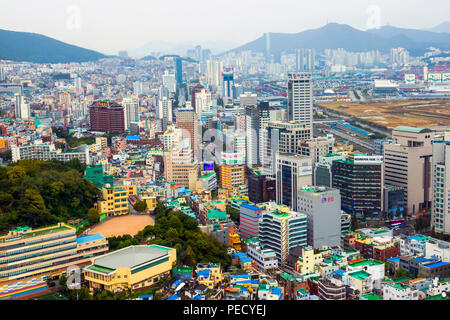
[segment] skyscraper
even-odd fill
[[[233,104],[234,92],[234,75],[232,69],[227,69],[223,74],[223,97],[224,103],[225,105],[229,104]]]
[[[158,107],[156,109],[156,118],[160,120],[162,120],[163,126],[162,131],[164,131],[167,129],[167,125],[173,121],[172,104],[172,100],[165,97],[160,100],[159,101]]]
[[[315,49],[310,49],[300,48],[302,49],[297,49],[296,56],[296,62],[297,72],[313,72],[315,63]]]
[[[183,139],[188,139],[190,144],[190,148],[192,152],[192,160],[201,161],[201,154],[199,146],[200,146],[199,133],[199,118],[197,114],[194,110],[190,109],[178,109],[177,116],[177,127],[183,130]]]
[[[446,131],[445,135],[435,136],[433,141],[432,162],[432,208],[431,212],[432,216],[431,221],[431,226],[433,226],[438,233],[450,234],[450,185],[450,133]]]
[[[15,105],[15,117],[16,119],[27,120],[30,118],[30,109],[29,104],[26,103],[23,96],[19,94],[16,94],[15,97],[16,98]]]
[[[288,120],[301,124],[308,125],[312,131],[313,119],[313,92],[312,73],[288,73],[288,105],[287,109],[288,113]]]
[[[262,137],[261,130],[266,126],[269,121],[270,117],[270,108],[268,103],[261,103],[259,107],[255,106],[249,107],[246,108],[246,121],[247,143],[247,167],[253,167],[258,166],[261,162],[261,155]]]
[[[132,122],[136,122],[140,120],[139,109],[139,100],[135,97],[130,97],[128,98],[124,98],[122,101],[122,105],[124,106],[125,112],[125,129],[127,130],[129,129]]]
[[[176,61],[176,81],[179,86],[181,86],[183,82],[183,75],[182,60],[179,56],[175,61]]]

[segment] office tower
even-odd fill
[[[443,135],[434,137],[432,148],[432,207],[431,212],[432,216],[431,221],[431,226],[435,228],[435,232],[447,234],[446,235],[450,234],[450,152],[450,133],[447,132]]]
[[[262,172],[263,174],[274,178],[276,174],[276,157],[278,153],[300,154],[300,142],[311,138],[311,128],[303,124],[292,122],[274,121],[270,121],[267,126],[262,136],[264,140],[262,148],[262,163],[263,167]]]
[[[27,120],[31,117],[29,104],[26,103],[24,98],[21,94],[16,94],[15,97],[15,117],[16,119]]]
[[[247,167],[254,167],[258,166],[261,162],[261,156],[263,141],[263,136],[261,133],[268,123],[270,118],[270,108],[268,102],[260,103],[259,107],[254,106],[250,107],[247,107],[245,111],[246,117],[247,148]]]
[[[288,76],[288,120],[291,121],[309,126],[312,131],[313,119],[313,86],[311,73],[301,73],[293,74],[289,73]]]
[[[272,212],[267,211],[263,211],[259,224],[259,237],[261,245],[265,248],[271,249],[275,251],[277,258],[279,267],[284,266],[290,250],[295,247],[307,245],[307,217],[305,214],[291,211],[283,212],[273,210]]]
[[[238,187],[242,185],[245,185],[246,181],[245,176],[245,166],[241,165],[231,165],[223,164],[219,167],[220,187],[229,190],[233,190],[233,188]]]
[[[336,160],[332,162],[332,187],[340,190],[341,194],[341,203],[342,209],[350,213],[361,214],[372,214],[376,215],[380,213],[382,209],[381,205],[383,201],[382,187],[383,187],[383,156],[370,156],[360,153],[349,154],[347,160]]]
[[[124,108],[125,120],[125,128],[126,130],[130,129],[130,125],[132,122],[136,122],[140,121],[139,105],[139,101],[137,97],[128,97],[130,98],[125,98],[122,100],[122,104]]]
[[[297,49],[296,56],[296,67],[297,67],[296,71],[299,72],[313,72],[315,64],[315,49],[307,49],[303,48],[301,49]]]
[[[386,139],[378,139],[374,140],[374,146],[375,150],[374,154],[377,155],[384,156],[384,146],[390,144],[395,143],[395,140],[393,139],[388,139],[384,138]]]
[[[175,61],[176,61],[176,81],[179,86],[181,86],[183,82],[183,65],[182,60],[179,56]]]
[[[298,191],[298,210],[303,213],[306,213],[308,220],[308,245],[314,248],[320,248],[323,246],[335,247],[340,245],[341,237],[341,202],[339,190],[331,188],[308,186]]]
[[[183,139],[188,139],[192,153],[193,159],[191,160],[201,161],[200,143],[199,124],[199,118],[197,114],[194,110],[190,109],[178,109],[177,118],[177,127],[183,131]]]
[[[319,161],[319,158],[333,153],[333,149],[335,140],[332,134],[328,134],[327,136],[313,138],[306,140],[302,140],[299,147],[298,154],[306,156],[312,156],[314,165]]]
[[[284,204],[294,211],[298,211],[297,194],[298,189],[303,188],[301,187],[312,185],[312,171],[313,167],[312,158],[298,155],[279,153],[276,158],[276,166],[277,170],[276,175],[276,200],[278,204]]]
[[[234,94],[234,74],[232,69],[228,68],[223,72],[223,100],[225,105],[231,105],[233,104]]]
[[[214,89],[221,87],[222,83],[223,62],[219,60],[211,59],[213,60],[208,60],[206,61],[206,65],[207,81],[209,85],[210,86]]]
[[[163,82],[163,86],[167,88],[170,94],[171,93],[175,93],[176,91],[177,84],[176,80],[176,76],[174,74],[170,74],[167,70],[164,75],[162,77]]]
[[[163,130],[164,132],[167,128],[168,124],[173,122],[173,121],[172,100],[165,97],[161,99],[160,99],[158,103],[158,107],[156,109],[156,118],[163,121]]]
[[[384,146],[384,181],[386,186],[399,186],[405,189],[405,205],[407,208],[407,213],[412,214],[418,212],[419,209],[429,208],[431,205],[431,191],[432,137],[432,131],[429,129],[409,127],[397,127],[392,131],[392,136],[396,143]]]
[[[240,106],[243,107],[253,106],[257,106],[257,94],[256,94],[249,92],[245,92],[245,93],[240,95]]]
[[[319,162],[315,164],[314,171],[314,185],[319,186],[332,187],[332,162],[335,160],[345,160],[346,158],[344,155],[330,154],[328,155],[319,157]]]
[[[97,132],[120,133],[124,133],[125,129],[125,122],[124,107],[114,102],[108,101],[96,101],[89,107],[90,123],[90,131]]]

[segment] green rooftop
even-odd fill
[[[424,133],[431,132],[431,130],[425,128],[421,128],[405,126],[399,126],[393,129],[396,131],[399,131],[413,133]]]
[[[367,294],[360,297],[367,299],[368,300],[384,300],[381,297],[375,294]]]
[[[362,271],[358,271],[347,274],[355,278],[363,281],[364,280],[371,276],[370,275],[368,272],[361,270]]]
[[[349,266],[353,267],[357,267],[369,265],[380,265],[383,263],[375,260],[362,260],[364,261],[360,261],[353,263],[349,263]]]
[[[104,267],[94,265],[90,265],[92,266],[87,267],[87,270],[89,270],[102,273],[109,274],[116,270]]]

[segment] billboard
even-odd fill
[[[204,163],[203,166],[203,171],[209,171],[214,170],[214,162],[210,162],[212,163]]]
[[[361,164],[365,163],[370,164],[368,163],[376,164],[380,164],[383,162],[384,158],[383,156],[354,156],[354,163]]]

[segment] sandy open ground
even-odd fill
[[[381,126],[391,129],[400,126],[432,127],[437,126],[450,126],[450,100],[409,100],[407,101],[389,101],[361,104],[363,103],[320,103],[318,105],[324,108],[333,110],[346,115],[353,116],[372,123]]]
[[[128,234],[132,236],[136,235],[139,231],[143,230],[146,226],[150,225],[154,225],[154,218],[147,215],[129,215],[131,216],[116,217],[106,221],[98,225],[94,229],[90,230],[88,234],[101,234],[107,238],[117,236]]]

